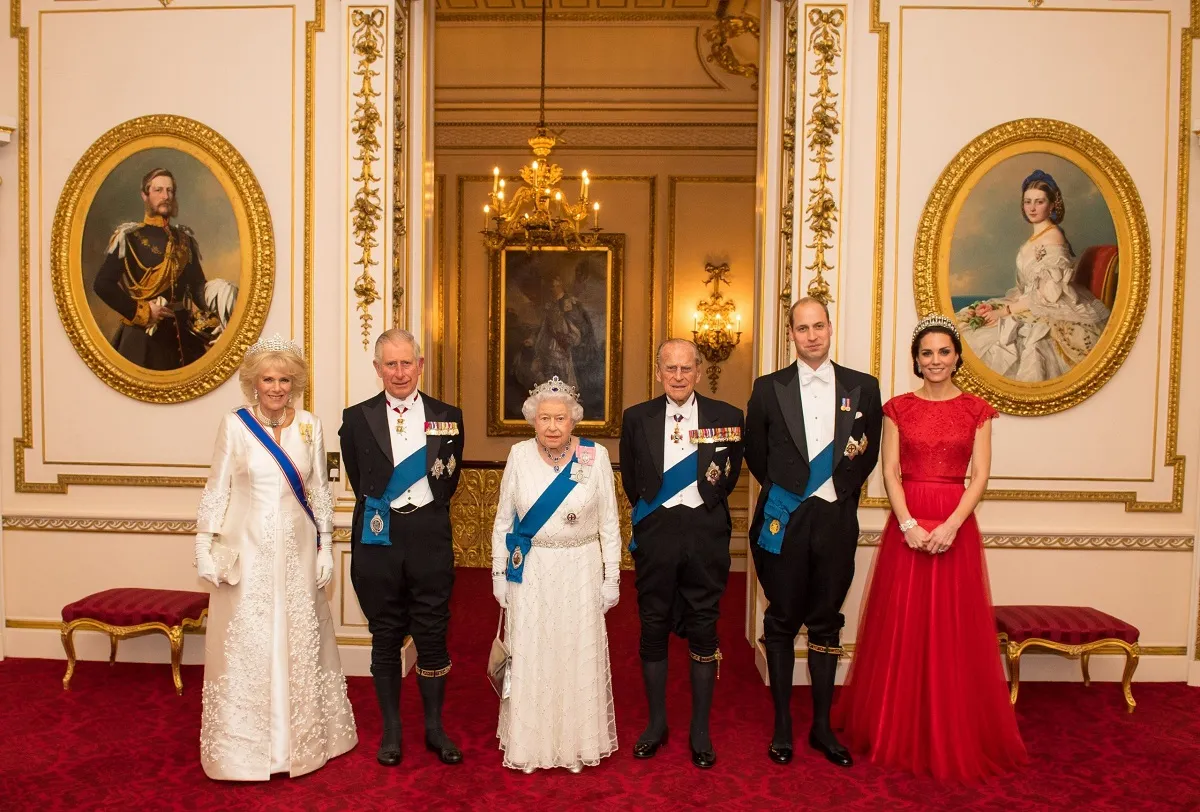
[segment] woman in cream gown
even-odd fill
[[[198,508],[196,560],[200,577],[220,584],[211,594],[207,627],[200,745],[203,770],[210,778],[230,780],[267,780],[272,773],[306,774],[355,746],[357,736],[324,587],[332,572],[331,541],[333,505],[325,468],[322,424],[312,413],[286,406],[302,391],[306,371],[298,347],[277,336],[252,345],[241,372],[243,388],[254,407],[248,410],[267,434],[273,434],[301,476],[316,525],[293,492],[277,461],[234,412],[225,413],[218,430],[212,468]],[[267,400],[279,400],[281,418],[272,422]],[[230,551],[239,554],[235,566],[227,566]]]
[[[984,325],[970,327],[968,308],[958,311],[963,339],[985,365],[1008,379],[1025,382],[1042,382],[1065,375],[1092,351],[1106,326],[1111,311],[1087,289],[1075,282],[1076,259],[1059,224],[1065,215],[1065,205],[1059,188],[1051,176],[1038,169],[1023,182],[1022,214],[1032,227],[1032,236],[1019,248],[1016,259],[1017,283],[1003,298],[989,301],[982,314]]]
[[[613,473],[606,448],[573,438],[570,432],[583,413],[574,388],[555,377],[536,388],[522,410],[538,435],[512,446],[505,466],[492,538],[493,594],[507,610],[506,630],[511,656],[511,696],[501,703],[498,731],[504,766],[529,772],[543,768],[565,767],[575,773],[617,750],[608,644],[604,613],[618,602],[621,546]],[[533,537],[527,553],[515,557],[507,542],[516,518],[524,517],[565,465],[577,484]],[[514,566],[524,569],[519,584],[507,579],[505,571]]]

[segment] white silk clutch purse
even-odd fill
[[[241,565],[239,552],[215,539],[211,542],[211,555],[216,567],[218,582],[234,585],[239,583],[241,575]]]

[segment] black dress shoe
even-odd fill
[[[768,756],[774,762],[780,764],[788,764],[792,760],[793,754],[793,748],[791,744],[777,744],[773,742],[768,746]]]
[[[402,753],[400,739],[398,730],[394,735],[390,735],[388,731],[385,731],[381,745],[377,753],[377,759],[378,763],[384,766],[393,767],[399,765],[402,759]]]
[[[658,739],[650,741],[644,741],[640,740],[634,745],[633,752],[633,756],[637,759],[648,759],[654,757],[659,749],[667,744],[669,731],[664,729],[663,733]]]
[[[444,734],[440,737],[440,741],[435,741],[427,734],[425,740],[426,749],[437,754],[440,761],[444,764],[452,765],[461,763],[463,759],[462,752]]]
[[[695,747],[691,747],[691,759],[694,766],[703,769],[708,769],[715,766],[717,759],[714,751],[710,748],[703,751],[696,750]]]
[[[843,746],[835,742],[832,746],[823,742],[817,737],[815,733],[810,732],[809,743],[811,747],[824,755],[827,760],[836,765],[843,767],[849,767],[853,765],[853,760],[848,750]]]

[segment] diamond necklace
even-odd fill
[[[539,446],[544,452],[552,465],[554,471],[558,473],[561,469],[561,463],[567,456],[570,450],[571,443],[570,439],[560,455],[556,456],[551,453],[551,451],[539,442]]]

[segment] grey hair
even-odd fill
[[[688,346],[693,350],[695,358],[695,363],[697,367],[701,366],[703,362],[702,356],[696,344],[689,340],[682,338],[667,338],[660,343],[656,351],[656,366],[662,367],[662,355],[665,348],[669,345],[675,344]]]
[[[567,405],[572,424],[577,424],[583,417],[583,407],[575,397],[561,392],[552,392],[546,391],[530,395],[524,402],[521,410],[524,417],[531,426],[535,424],[535,419],[539,406],[546,401],[558,401]]]
[[[384,344],[395,344],[408,343],[413,349],[417,361],[421,360],[423,356],[421,347],[415,335],[409,331],[399,328],[392,328],[380,334],[375,342],[374,353],[374,360],[378,363],[382,361],[382,348]]]
[[[246,403],[255,403],[256,386],[260,377],[265,369],[272,366],[281,368],[292,381],[291,398],[296,400],[301,398],[308,382],[308,367],[302,356],[290,350],[260,352],[246,356],[239,370],[239,381]]]

